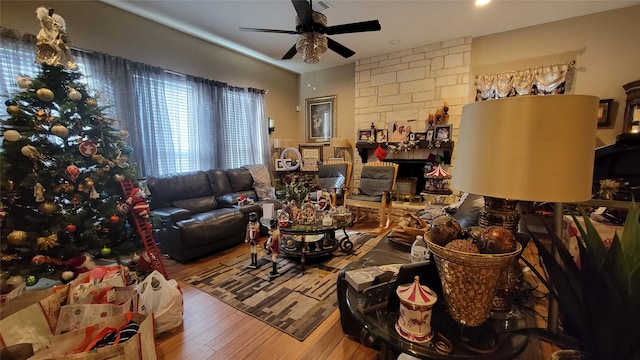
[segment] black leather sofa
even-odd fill
[[[259,199],[253,187],[254,182],[251,173],[246,168],[225,169],[216,169],[186,173],[162,177],[151,177],[147,179],[147,187],[151,193],[150,208],[151,220],[154,227],[154,238],[163,253],[180,262],[185,263],[244,242],[249,212],[257,212],[259,219],[262,215],[262,203],[274,203],[274,209],[280,209],[283,205],[277,200]],[[242,196],[255,199],[253,204],[237,205]]]

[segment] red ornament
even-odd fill
[[[78,167],[74,165],[70,165],[66,168],[65,172],[66,176],[72,181],[74,181],[79,177],[80,173],[80,171]]]
[[[86,141],[81,142],[79,146],[79,150],[82,155],[87,157],[91,157],[97,153],[97,145],[90,140],[86,140]]]
[[[70,233],[74,233],[77,229],[77,227],[73,224],[68,224],[66,227],[66,231]]]
[[[115,223],[114,224],[119,222],[120,218],[116,215],[112,215],[109,219],[111,223]]]

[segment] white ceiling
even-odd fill
[[[476,37],[618,8],[640,4],[640,0],[619,1],[615,0],[496,0],[481,8],[475,7],[472,0],[394,0],[321,0],[331,6],[321,12],[328,17],[328,26],[378,19],[381,24],[381,31],[361,33],[333,35],[332,39],[356,52],[352,57],[345,59],[330,50],[325,53],[318,64],[305,64],[298,53],[292,60],[280,60],[296,41],[296,35],[239,31],[238,27],[246,27],[291,30],[295,29],[294,20],[296,13],[290,0],[100,0],[106,3],[192,35],[298,73],[320,70],[350,63],[360,59],[468,36]]]

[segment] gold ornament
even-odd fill
[[[27,234],[25,231],[19,230],[15,230],[8,234],[7,239],[8,243],[15,246],[22,246],[26,240],[27,238]]]
[[[45,215],[51,215],[57,212],[58,208],[56,204],[49,202],[42,202],[44,203],[40,204],[38,208],[41,213]]]
[[[37,244],[39,249],[45,251],[54,247],[59,246],[57,234],[53,234],[46,237],[38,237],[37,240]]]
[[[54,125],[51,129],[51,133],[59,137],[63,138],[67,138],[69,135],[69,131],[65,126],[61,125]]]
[[[44,193],[45,191],[45,187],[38,182],[34,185],[34,193],[35,201],[37,202],[41,202],[45,201]]]
[[[115,174],[113,177],[115,181],[120,182],[126,178],[123,175],[119,174]]]
[[[12,116],[16,116],[16,115],[20,114],[21,110],[20,110],[19,106],[15,105],[9,105],[11,106],[7,106],[7,113]]]
[[[78,91],[75,89],[71,88],[68,92],[68,97],[72,100],[77,101],[82,99],[82,94]]]
[[[119,135],[121,137],[125,138],[129,136],[129,132],[128,131],[123,129],[124,130],[120,130]]]
[[[50,101],[54,99],[54,95],[53,91],[47,88],[41,88],[36,91],[36,95],[43,101]]]
[[[20,76],[19,78],[18,76],[17,84],[19,88],[23,89],[27,89],[32,85],[33,81],[31,78],[24,76]]]
[[[8,130],[4,132],[4,139],[7,141],[13,142],[17,141],[21,138],[21,134],[18,131],[14,130]]]
[[[97,100],[93,98],[88,98],[86,102],[87,105],[93,107],[97,107],[98,105]]]
[[[33,158],[37,157],[39,154],[36,148],[30,145],[26,145],[21,148],[21,152],[24,156],[28,157]]]

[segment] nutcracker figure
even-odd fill
[[[281,275],[277,270],[277,257],[279,253],[280,232],[278,228],[278,223],[277,219],[271,219],[270,224],[269,237],[266,243],[267,253],[271,254],[272,264],[272,271],[268,275],[270,280]]]
[[[245,243],[250,244],[251,254],[251,262],[248,266],[248,268],[255,269],[258,267],[257,254],[257,246],[259,241],[260,233],[260,225],[257,219],[257,213],[251,212],[249,215],[249,222],[247,226],[246,234],[245,239]]]

